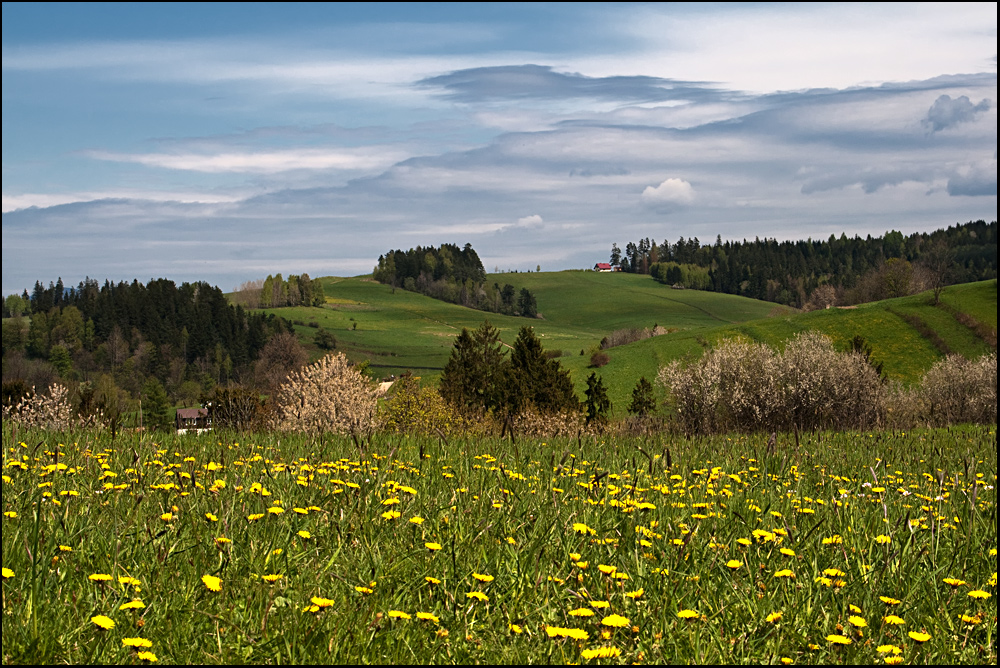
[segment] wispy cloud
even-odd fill
[[[270,174],[293,170],[368,170],[383,169],[409,156],[397,150],[365,147],[356,149],[318,149],[306,148],[271,151],[228,152],[211,154],[186,153],[182,154],[155,153],[147,154],[131,154],[91,151],[86,155],[98,160],[132,163],[167,169],[215,173],[235,172],[257,174]]]

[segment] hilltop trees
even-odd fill
[[[501,286],[495,282],[491,287],[486,281],[486,274],[479,256],[469,243],[461,249],[452,244],[444,244],[438,248],[418,246],[407,251],[395,250],[379,257],[378,264],[373,272],[373,278],[381,283],[416,292],[444,301],[480,310],[508,315],[533,318],[537,316],[537,304],[535,298],[529,290],[523,288],[519,296],[511,284]]]
[[[853,304],[934,289],[936,299],[946,284],[997,278],[997,224],[979,220],[926,233],[914,233],[908,236],[894,230],[880,237],[854,238],[830,236],[827,240],[778,241],[774,238],[723,242],[719,236],[712,245],[702,244],[697,237],[662,243],[647,238],[626,244],[624,258],[616,243],[611,246],[611,261],[625,272],[649,274],[662,283],[743,296],[800,307],[831,303],[829,292],[816,299],[812,298],[818,289],[835,290],[837,304]]]

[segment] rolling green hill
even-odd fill
[[[563,350],[562,364],[570,370],[581,396],[589,370],[590,351],[603,337],[616,329],[660,325],[672,331],[668,334],[608,350],[611,362],[599,370],[618,415],[624,415],[635,381],[642,375],[653,381],[660,366],[679,357],[695,358],[715,342],[739,335],[778,346],[800,331],[815,329],[829,335],[838,346],[846,347],[856,334],[866,337],[890,378],[911,384],[948,350],[973,358],[991,349],[973,330],[957,321],[955,313],[964,313],[996,331],[996,281],[951,286],[941,295],[944,306],[934,307],[926,294],[846,308],[800,313],[769,303],[718,293],[671,289],[640,275],[568,271],[551,273],[505,274],[489,278],[530,289],[536,296],[542,319],[530,320],[480,312],[389,287],[365,278],[322,278],[327,304],[319,308],[282,308],[273,312],[297,322],[296,332],[316,357],[322,352],[311,343],[319,326],[335,335],[338,348],[354,361],[368,360],[380,375],[398,374],[410,368],[426,382],[435,382],[448,358],[454,337],[465,327],[474,328],[488,318],[507,343],[512,343],[522,325],[532,325],[548,350]]]

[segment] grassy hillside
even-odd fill
[[[856,334],[866,337],[890,378],[911,384],[949,350],[972,358],[991,350],[971,329],[956,320],[954,313],[965,313],[996,331],[996,281],[951,286],[942,294],[943,307],[932,306],[929,293],[848,308],[798,314],[773,304],[724,294],[670,289],[644,276],[571,271],[551,273],[505,274],[491,278],[529,289],[536,295],[542,319],[529,320],[483,313],[381,285],[367,278],[322,278],[327,301],[323,308],[284,308],[273,312],[301,323],[295,330],[316,357],[322,352],[311,344],[317,325],[336,335],[339,349],[355,361],[368,360],[381,375],[398,374],[410,368],[427,382],[435,383],[449,355],[452,342],[463,327],[475,328],[487,317],[501,332],[503,340],[511,344],[521,326],[532,324],[548,350],[563,350],[562,364],[570,370],[581,397],[589,373],[589,351],[609,332],[621,328],[663,326],[676,332],[609,350],[611,362],[597,372],[603,377],[617,414],[623,414],[639,376],[654,380],[659,367],[676,358],[700,356],[708,346],[739,335],[778,346],[799,332],[812,329],[828,334],[838,346],[846,347]]]
[[[652,327],[657,324],[684,331],[698,330],[763,318],[776,309],[774,304],[727,295],[690,291],[670,290],[643,276],[600,274],[592,272],[561,272],[557,273],[509,274],[493,277],[496,281],[513,283],[516,288],[528,287],[536,296],[543,318],[532,320],[490,314],[438,301],[415,293],[395,290],[366,278],[322,278],[327,304],[320,308],[284,308],[270,311],[299,323],[295,331],[317,357],[321,352],[311,344],[318,326],[334,334],[340,349],[355,361],[367,360],[386,375],[410,368],[427,380],[434,380],[447,361],[453,341],[463,327],[476,328],[486,319],[499,329],[503,340],[512,344],[521,326],[532,325],[548,350],[561,349],[568,356],[579,356],[580,350],[589,350],[612,330],[629,327]]]

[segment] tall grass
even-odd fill
[[[611,662],[732,663],[867,663],[880,660],[879,645],[896,645],[908,663],[996,662],[996,428],[972,427],[913,432],[814,433],[770,442],[764,437],[512,440],[378,436],[358,447],[352,440],[294,435],[152,437],[83,431],[61,434],[13,431],[4,423],[3,472],[3,658],[5,662],[137,662],[139,655],[121,640],[141,636],[162,663],[367,663],[580,662],[602,646],[621,653]],[[113,619],[115,627],[105,631],[90,620],[98,614]],[[601,624],[612,613],[628,619],[622,627]],[[918,645],[906,633],[924,630],[931,639]],[[899,628],[881,621],[890,612],[906,620]],[[211,591],[201,577],[220,577],[220,591]],[[585,641],[566,638],[560,628],[588,634]],[[841,634],[852,642],[842,647],[826,639]],[[864,616],[868,628],[852,626],[850,616]],[[967,596],[972,590],[984,590],[987,601]],[[118,609],[139,598],[142,609]],[[416,619],[417,612],[433,614],[438,621]],[[695,619],[678,618],[681,610],[694,610]],[[628,578],[604,575],[601,564]],[[783,569],[794,571],[795,579],[776,576]],[[952,588],[945,576],[967,582]],[[588,608],[595,616],[570,614]]]

